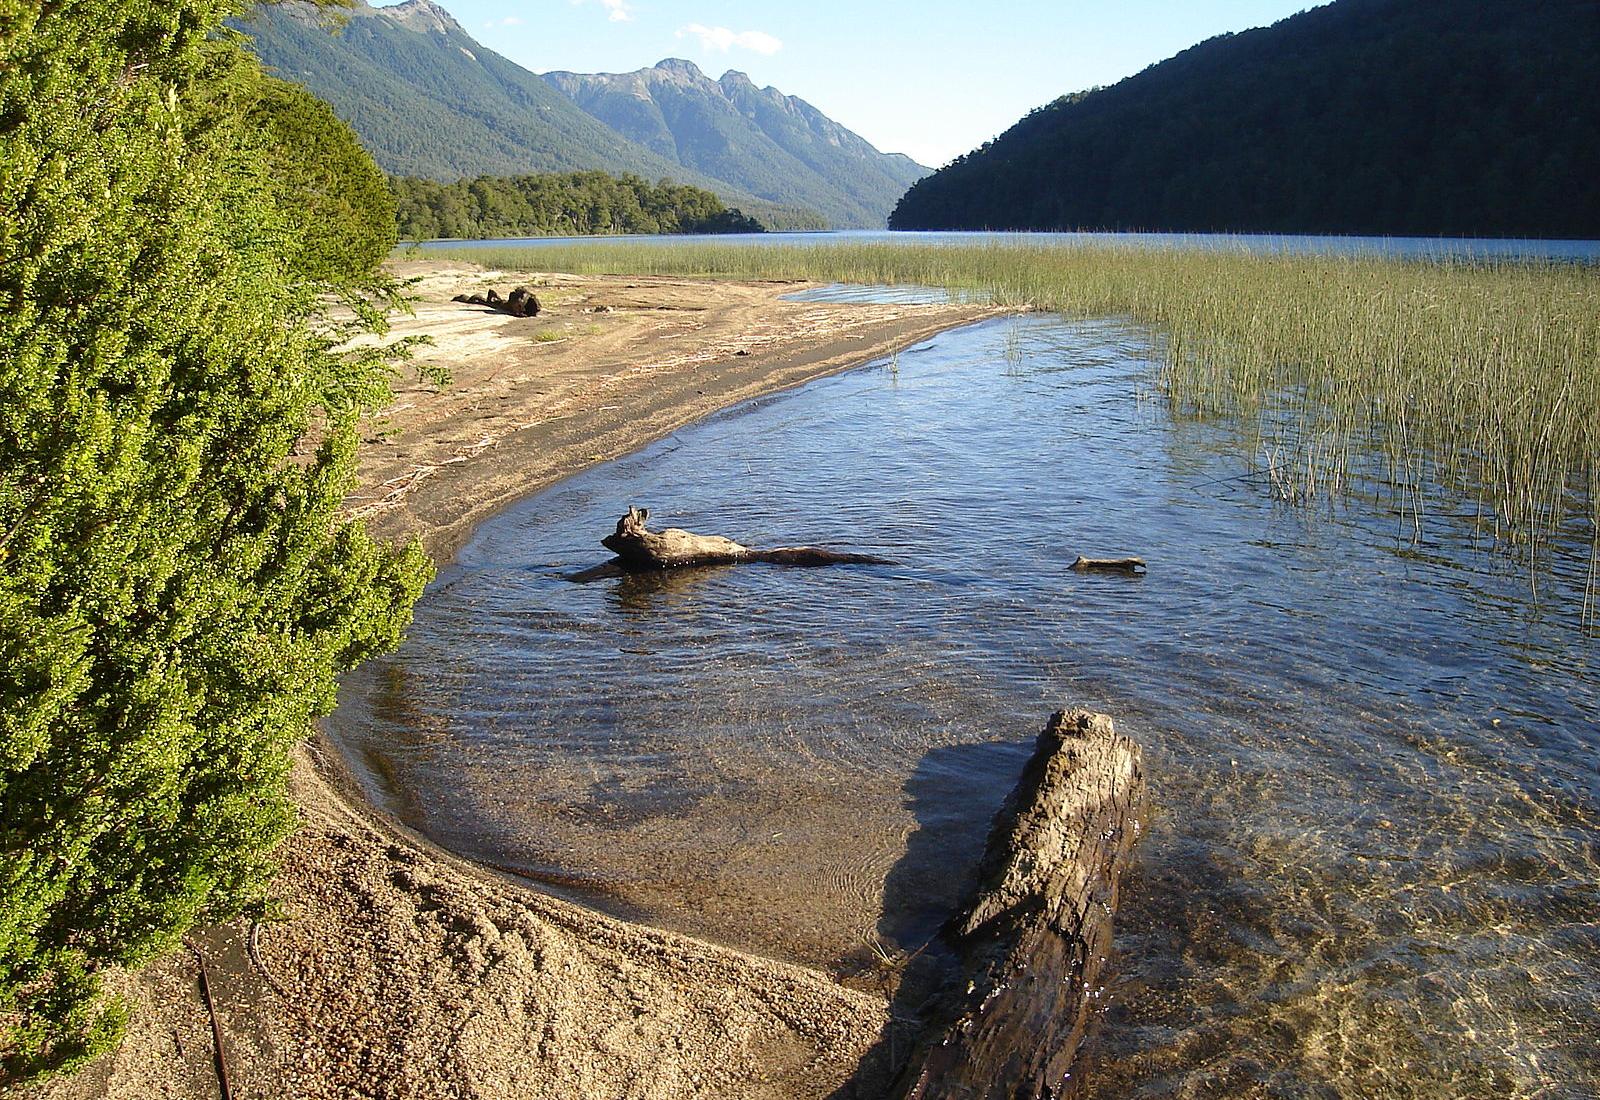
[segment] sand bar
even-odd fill
[[[112,984],[134,1004],[135,1020],[122,1050],[67,1082],[27,1092],[48,1097],[214,1098],[220,1095],[211,1019],[199,985],[203,960],[234,1098],[525,1098],[842,1097],[875,1091],[889,1018],[885,996],[841,986],[823,974],[603,916],[451,855],[366,804],[328,745],[313,742],[297,754],[291,785],[305,825],[284,847],[277,891],[289,919],[255,926],[243,921],[192,935],[193,947]],[[455,552],[477,524],[511,502],[592,464],[626,454],[720,408],[863,363],[1001,311],[972,305],[866,305],[781,301],[803,285],[647,277],[527,276],[456,264],[404,261],[394,271],[416,282],[416,315],[396,326],[395,336],[428,335],[418,359],[450,369],[448,388],[404,379],[392,406],[365,429],[358,486],[347,506],[384,539],[419,538],[442,561]],[[546,310],[525,320],[451,302],[454,294],[533,284]]]

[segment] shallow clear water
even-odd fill
[[[896,359],[746,406],[552,488],[489,522],[422,600],[408,644],[351,679],[333,730],[379,796],[449,847],[546,880],[601,905],[759,951],[857,973],[873,961],[868,942],[915,952],[956,901],[992,816],[1051,710],[1076,703],[1107,711],[1144,746],[1152,809],[1118,923],[1119,964],[1092,1074],[1093,1096],[1590,1097],[1600,1094],[1600,792],[1597,643],[1562,597],[1582,588],[1587,547],[1556,563],[1535,603],[1522,569],[1446,519],[1430,524],[1421,543],[1380,498],[1307,511],[1278,505],[1235,455],[1228,423],[1174,422],[1152,392],[1144,334],[1130,328],[1026,317],[951,332]],[[654,520],[761,545],[820,543],[886,555],[896,564],[801,570],[759,565],[575,584],[567,576],[608,556],[597,543],[629,502],[652,507]],[[1146,578],[1073,574],[1077,554],[1145,556]]]
[[[1163,233],[1035,233],[847,230],[843,231],[708,235],[662,235],[508,238],[473,241],[428,241],[418,245],[424,250],[505,246],[517,248],[600,243],[652,243],[667,247],[708,243],[768,246],[889,242],[902,245],[975,246],[1001,244],[1082,246],[1087,245],[1190,250],[1233,251],[1264,254],[1299,253],[1376,256],[1413,259],[1496,259],[1600,262],[1600,241],[1251,234]]]
[[[889,304],[918,305],[980,302],[987,303],[993,299],[981,292],[914,285],[872,285],[848,283],[834,283],[811,287],[781,296],[782,300],[847,304]]]

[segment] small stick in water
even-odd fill
[[[1147,570],[1145,561],[1138,557],[1112,558],[1089,558],[1080,555],[1070,568],[1080,572],[1101,571],[1122,572],[1132,574],[1140,574]]]

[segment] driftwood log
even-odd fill
[[[647,529],[648,510],[631,506],[619,521],[614,533],[602,539],[602,544],[616,555],[616,565],[625,571],[635,572],[695,566],[763,562],[794,566],[818,566],[838,564],[887,564],[886,559],[869,555],[839,552],[816,547],[784,547],[766,550],[757,550],[721,536],[695,534],[675,527],[653,532]]]
[[[1090,558],[1079,555],[1070,568],[1080,572],[1099,571],[1121,572],[1136,574],[1146,571],[1146,563],[1142,558],[1136,557],[1114,558]]]
[[[1057,712],[1041,735],[1021,780],[994,821],[973,899],[941,933],[962,964],[961,982],[948,993],[923,1034],[892,1095],[901,1100],[1058,1100],[1075,1094],[1081,1080],[1074,1062],[1098,1008],[1101,972],[1109,953],[1119,882],[1135,838],[1143,782],[1140,750],[1103,715],[1078,710]]]
[[[504,312],[516,317],[535,317],[541,312],[541,305],[535,294],[525,286],[520,286],[512,290],[508,298],[502,298],[496,290],[490,289],[486,294],[458,295],[452,299],[456,302],[484,306]]]

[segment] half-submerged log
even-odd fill
[[[616,565],[627,571],[657,570],[683,567],[760,562],[806,567],[839,564],[887,564],[887,560],[875,556],[834,551],[816,547],[783,547],[759,551],[722,536],[696,534],[677,528],[649,531],[645,525],[650,511],[631,506],[619,521],[614,533],[602,539],[602,544],[617,556]]]
[[[1083,710],[1057,712],[1043,732],[1019,783],[996,818],[980,868],[975,897],[941,933],[962,962],[962,976],[924,1032],[892,1095],[903,1100],[1054,1100],[1075,1095],[1081,1081],[1074,1062],[1101,1001],[1099,982],[1110,948],[1119,881],[1135,839],[1143,781],[1140,749],[1115,731],[1110,717]]]
[[[1142,558],[1136,557],[1112,558],[1090,558],[1079,555],[1070,568],[1080,572],[1097,571],[1122,572],[1132,574],[1137,574],[1146,571],[1146,563]]]
[[[484,306],[504,312],[516,317],[536,317],[541,311],[541,305],[535,294],[525,286],[519,286],[513,290],[507,298],[502,299],[496,290],[490,289],[486,294],[458,295],[452,299],[456,302]]]
[[[743,562],[752,552],[750,548],[722,536],[696,534],[677,528],[668,528],[655,533],[647,529],[648,510],[631,506],[619,521],[613,534],[602,539],[602,545],[617,555],[624,565],[636,568],[658,569]]]

